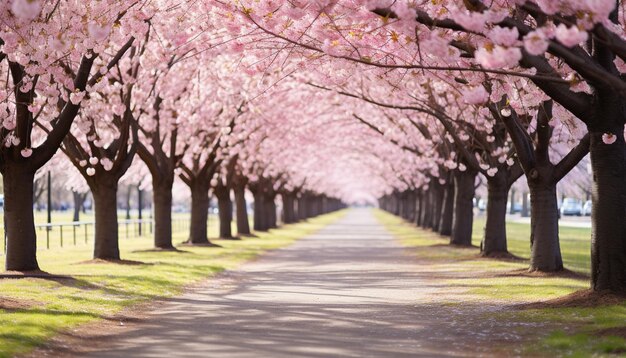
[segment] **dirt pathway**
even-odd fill
[[[464,304],[458,288],[446,288],[427,275],[428,267],[411,257],[376,220],[369,210],[351,210],[343,219],[285,249],[279,250],[222,277],[193,292],[166,301],[144,320],[125,328],[107,340],[106,348],[90,353],[89,357],[419,357],[448,356],[452,357],[515,356],[515,351],[496,351],[493,347],[519,340],[514,323],[502,328],[500,322],[489,318],[489,313],[504,308],[495,304]]]

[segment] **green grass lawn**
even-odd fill
[[[93,245],[94,225],[93,227],[94,217],[93,212],[81,213],[80,220],[81,223],[91,223],[85,225],[81,224],[76,226],[71,226],[73,213],[70,211],[52,213],[52,224],[57,225],[63,224],[63,227],[55,226],[49,229],[41,226],[47,224],[47,213],[44,211],[34,211],[37,236],[37,244],[38,250],[45,250],[71,246],[76,246]],[[152,233],[152,225],[148,223],[142,223],[141,236],[139,233],[139,223],[125,223],[126,217],[124,212],[120,211],[118,213],[120,239],[130,239],[140,237],[150,237]],[[172,218],[172,228],[175,233],[182,233],[188,231],[189,227],[189,213],[173,213]],[[209,219],[209,236],[214,237],[218,236],[217,215],[210,214]],[[5,239],[3,221],[3,215],[0,215],[0,255],[4,255]],[[150,213],[143,213],[143,220],[150,220]],[[136,213],[132,212],[131,220],[137,220]],[[235,223],[233,222],[233,232],[236,232],[235,227]]]
[[[478,248],[462,248],[447,246],[448,239],[431,232],[422,230],[399,218],[378,210],[375,215],[403,245],[411,248],[416,256],[428,262],[434,270],[438,269],[462,273],[475,272],[476,276],[460,275],[464,278],[451,278],[445,281],[449,286],[468,287],[464,295],[467,302],[500,302],[504,304],[513,304],[541,301],[557,298],[589,287],[589,280],[584,278],[546,277],[534,277],[518,274],[528,267],[528,261],[518,261],[487,259],[478,256]],[[537,353],[568,357],[584,357],[626,354],[626,304],[585,308],[574,308],[514,309],[497,315],[501,320],[513,320],[551,322],[555,325],[568,327],[568,331],[557,329],[545,333],[544,338],[536,344],[524,347],[529,356]],[[578,228],[560,228],[561,248],[565,266],[569,269],[587,275],[590,269],[590,229]],[[518,223],[507,223],[507,236],[510,253],[528,259],[530,252],[530,225]],[[485,218],[477,218],[474,224],[473,244],[479,246]]]
[[[68,330],[81,324],[111,316],[129,306],[161,297],[179,294],[185,286],[229,269],[268,250],[283,247],[317,230],[338,219],[343,213],[339,212],[312,219],[306,222],[285,226],[267,233],[257,233],[258,237],[239,240],[215,240],[222,248],[192,247],[182,247],[182,252],[140,252],[153,247],[150,236],[120,240],[123,259],[145,263],[138,265],[123,265],[107,263],[84,263],[91,259],[92,249],[90,244],[39,251],[39,261],[42,269],[55,274],[72,276],[72,280],[32,279],[0,279],[0,304],[12,300],[26,303],[28,307],[0,310],[0,357],[8,357],[31,350],[62,330]],[[178,230],[174,239],[177,244],[186,239],[188,232]],[[216,232],[216,220],[211,220],[210,232]]]
[[[589,274],[590,270],[590,240],[591,232],[589,228],[560,227],[560,241],[564,264],[566,268],[579,273]],[[517,223],[507,222],[507,238],[509,250],[512,254],[525,258],[530,258],[530,225],[522,223]],[[473,244],[479,246],[482,238],[485,222],[485,216],[476,218],[473,228]]]

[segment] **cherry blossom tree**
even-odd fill
[[[142,1],[119,2],[112,4],[103,2],[87,4],[72,0],[49,2],[34,0],[13,0],[0,4],[0,16],[2,23],[0,30],[0,68],[6,92],[0,100],[3,125],[2,139],[3,143],[0,168],[3,175],[5,195],[5,222],[7,230],[7,250],[6,269],[25,271],[39,269],[36,257],[36,239],[31,201],[33,190],[32,183],[35,172],[53,156],[63,141],[80,109],[82,101],[98,88],[105,73],[116,65],[132,45],[137,33],[141,33],[145,15],[141,8]]]

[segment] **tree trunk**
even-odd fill
[[[173,182],[165,181],[153,184],[154,217],[155,222],[154,239],[155,248],[166,249],[173,249],[174,247],[172,241],[172,186]]]
[[[415,219],[415,223],[418,227],[422,227],[423,213],[423,196],[424,198],[423,190],[420,189],[417,193],[416,198],[416,208]]]
[[[529,217],[529,208],[528,197],[528,193],[524,191],[523,193],[522,202],[522,209],[521,216],[524,217]]]
[[[267,212],[267,228],[270,229],[277,228],[277,207],[275,201],[275,196],[271,196],[271,197],[266,198]]]
[[[75,191],[72,191],[74,204],[73,220],[74,222],[78,222],[80,218],[80,213],[83,206],[86,198],[86,194],[79,193]]]
[[[3,175],[3,179],[5,198],[4,219],[6,234],[6,270],[23,271],[39,270],[36,254],[37,248],[37,241],[34,223],[33,205],[34,173],[24,168],[7,162]]]
[[[485,256],[496,256],[508,253],[506,233],[506,211],[508,192],[508,186],[506,182],[506,175],[498,173],[493,177],[488,178],[487,182],[488,190],[488,197],[486,219],[486,223],[484,235],[481,245],[481,253]]]
[[[131,213],[130,215],[131,207],[131,203],[132,187],[130,184],[127,189],[126,198],[125,197],[126,205],[126,220],[130,220],[131,218]]]
[[[222,239],[233,239],[231,227],[232,215],[232,205],[230,197],[230,190],[226,187],[222,187],[218,189],[216,187],[215,193],[218,200],[219,229],[220,235],[218,236]]]
[[[451,245],[468,246],[472,246],[473,216],[473,200],[475,192],[474,182],[477,172],[467,170],[463,172],[459,171],[455,172],[454,180],[455,184],[454,213],[452,233],[450,243]]]
[[[245,195],[245,187],[235,186],[234,188],[234,192],[236,207],[236,215],[237,229],[238,235],[251,235],[248,218],[247,205]]]
[[[196,183],[192,183],[191,188],[191,213],[190,234],[188,242],[190,244],[210,244],[207,233],[208,213],[210,201],[208,192],[209,184],[200,181]]]
[[[258,192],[254,194],[254,205],[253,222],[253,226],[255,231],[268,231],[267,220],[267,207],[265,197],[262,193]]]
[[[423,194],[422,207],[422,212],[421,227],[425,229],[431,227],[432,219],[431,199],[432,197],[432,188],[427,189]]]
[[[592,211],[592,219],[591,280],[592,288],[596,291],[608,290],[622,293],[626,292],[626,166],[626,147],[624,140],[622,126],[611,131],[617,136],[617,140],[612,144],[605,144],[602,140],[602,132],[591,132],[591,141],[590,150],[593,176],[592,197],[593,206]]]
[[[292,193],[285,193],[281,194],[283,201],[283,222],[286,224],[294,223],[296,220],[295,221],[294,204],[294,196],[296,196]]]
[[[441,217],[442,212],[444,191],[442,186],[436,183],[432,188],[432,198],[433,202],[432,209],[432,219],[430,227],[432,230],[437,231],[439,228]]]
[[[117,182],[112,183],[100,183],[92,187],[95,210],[95,232],[94,259],[113,260],[120,260],[118,229],[117,206]]]
[[[438,230],[441,235],[446,236],[450,236],[452,231],[452,227],[454,208],[454,186],[451,184],[446,184],[444,187],[444,196],[443,201],[442,212]]]
[[[529,186],[530,190],[532,211],[531,218],[531,255],[530,270],[534,271],[551,272],[563,270],[563,265],[559,243],[558,212],[556,190],[556,183],[552,184],[544,183],[534,183],[529,180]]]

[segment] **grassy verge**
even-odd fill
[[[84,263],[91,258],[91,247],[83,246],[43,251],[39,255],[40,266],[45,270],[55,274],[72,276],[71,280],[37,279],[0,279],[0,305],[4,305],[6,309],[0,309],[0,357],[10,357],[16,354],[27,352],[40,345],[56,333],[98,319],[109,317],[129,306],[161,297],[173,296],[181,292],[185,286],[213,275],[221,271],[234,268],[239,264],[269,250],[283,247],[302,237],[312,233],[338,219],[343,213],[339,212],[312,219],[307,222],[287,226],[265,233],[257,233],[258,238],[247,238],[239,241],[217,240],[221,248],[183,247],[181,252],[140,252],[152,247],[150,238],[120,240],[123,259],[143,262],[138,265],[124,265],[105,263]],[[179,232],[174,242],[182,242],[187,233]]]
[[[589,287],[588,279],[561,277],[532,277],[522,274],[528,263],[524,261],[508,261],[479,258],[477,248],[462,248],[447,246],[448,239],[428,231],[424,231],[396,217],[378,210],[375,217],[405,246],[410,247],[416,256],[429,264],[429,270],[447,272],[459,272],[458,278],[453,276],[444,282],[453,287],[465,287],[463,302],[478,302],[500,303],[510,305],[554,299]],[[529,355],[536,354],[569,357],[603,356],[626,353],[626,304],[594,307],[568,308],[516,309],[497,315],[504,322],[508,320],[542,322],[553,328],[543,334],[538,343],[524,347]],[[590,229],[562,228],[560,237],[564,262],[567,268],[583,274],[589,274],[589,251]],[[507,233],[510,251],[519,257],[529,258],[529,224],[507,223]],[[484,221],[478,218],[474,224],[474,245],[480,244]],[[462,274],[472,271],[472,275]]]
[[[72,213],[68,212],[53,212],[51,217],[53,225],[63,225],[63,227],[55,226],[49,229],[40,225],[46,225],[47,219],[46,212],[34,211],[37,237],[37,246],[39,251],[85,245],[92,246],[93,242],[94,228],[93,224],[95,219],[93,212],[81,213],[80,223],[72,227]],[[142,224],[141,235],[139,232],[139,224],[135,223],[125,223],[126,217],[124,213],[120,211],[118,214],[120,239],[133,239],[141,237],[152,237],[151,232],[153,228],[152,224],[146,222]],[[172,218],[172,228],[175,234],[178,232],[182,234],[188,232],[189,228],[189,213],[173,213]],[[208,220],[209,224],[209,236],[213,237],[218,236],[217,215],[211,213]],[[5,238],[3,224],[2,225],[3,217],[0,212],[0,255],[5,254]],[[150,220],[150,213],[143,215],[143,220]],[[137,220],[136,216],[131,216],[131,220]],[[234,221],[232,226],[235,227]]]
[[[589,228],[560,227],[560,243],[565,267],[576,272],[589,275],[590,270],[590,258],[591,242],[590,240],[591,232]],[[530,254],[530,225],[521,223],[517,223],[507,222],[507,236],[509,251],[517,256],[525,258],[529,258]],[[485,217],[484,215],[477,218],[474,223],[473,230],[473,244],[477,246],[479,245],[483,235],[483,230],[485,223]]]

